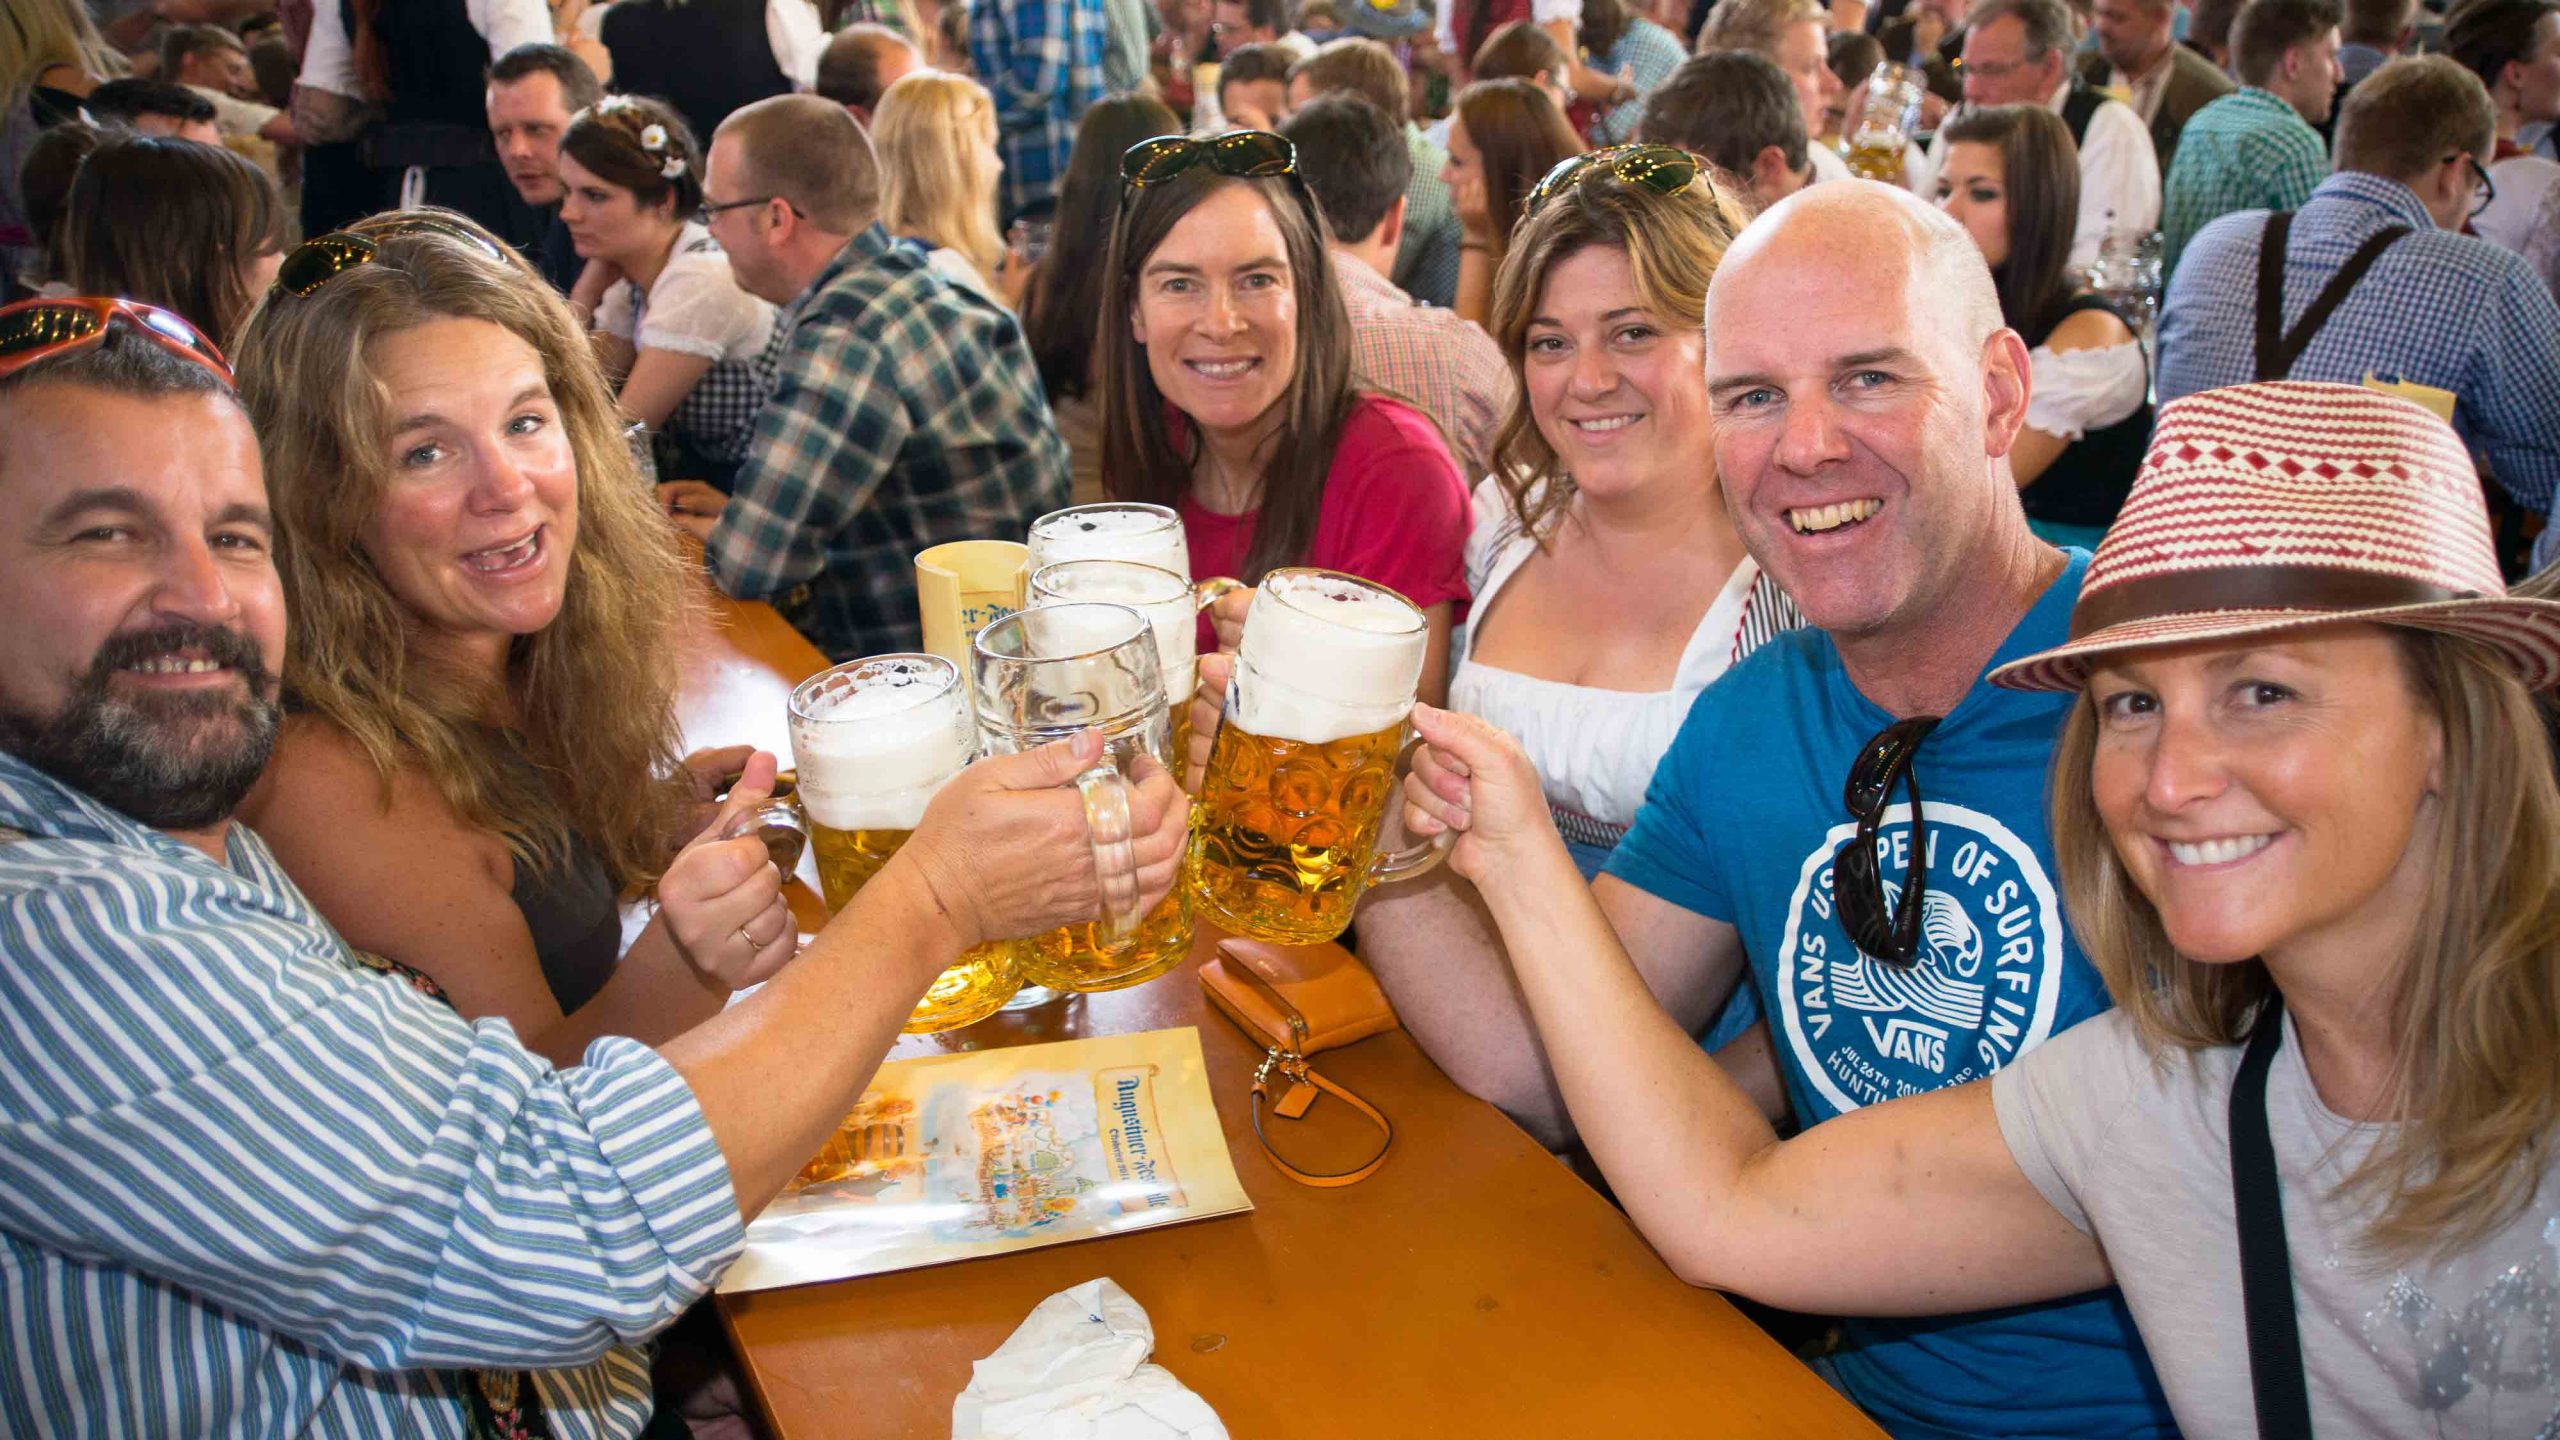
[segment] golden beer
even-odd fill
[[[1119,929],[1100,917],[1016,942],[1023,978],[1054,989],[1088,992],[1124,988],[1164,974],[1188,956],[1192,935],[1191,902],[1179,886],[1143,915],[1137,912],[1135,870],[1125,823],[1104,817],[1126,804],[1131,766],[1143,754],[1171,767],[1169,718],[1157,648],[1172,626],[1158,626],[1138,607],[1113,600],[1062,599],[1064,591],[1111,590],[1142,583],[1181,611],[1178,638],[1183,664],[1189,664],[1190,590],[1176,573],[1120,562],[1079,562],[1042,568],[1033,576],[1033,605],[980,631],[973,666],[981,744],[990,753],[1017,753],[1086,728],[1101,734],[1105,753],[1080,780],[1096,842],[1096,864],[1105,881],[1105,916],[1117,916]]]
[[[994,1013],[1021,987],[1021,973],[1014,942],[989,942],[966,951],[934,981],[903,1029],[908,1033],[931,1033],[967,1025]],[[811,820],[808,824],[823,893],[831,914],[849,906],[861,887],[880,870],[912,834],[911,830],[860,829],[840,831]]]
[[[1181,885],[1177,884],[1143,921],[1132,944],[1116,952],[1100,942],[1097,921],[1069,926],[1016,943],[1021,974],[1024,980],[1062,990],[1097,992],[1129,987],[1168,973],[1188,955],[1193,937],[1191,902]]]
[[[797,782],[796,799],[811,839],[823,894],[831,912],[842,911],[908,840],[935,791],[968,765],[973,749],[969,703],[955,664],[932,655],[892,655],[840,665],[802,684],[790,698],[790,726]],[[995,1012],[1021,987],[1016,955],[1010,942],[973,946],[936,978],[904,1027],[908,1033],[928,1033],[964,1026]]]
[[[1318,744],[1256,736],[1230,720],[1218,733],[1196,805],[1185,878],[1204,911],[1225,929],[1280,943],[1314,943],[1338,937],[1350,920],[1397,785],[1396,764],[1404,742],[1405,726]]]
[[[1377,843],[1397,789],[1397,766],[1428,640],[1424,616],[1393,591],[1335,572],[1300,569],[1271,572],[1253,597],[1224,715],[1195,804],[1184,880],[1202,914],[1226,930],[1277,943],[1302,944],[1333,940],[1348,925],[1358,898],[1370,885],[1421,873],[1439,859],[1433,846],[1382,856]]]
[[[1900,145],[1891,143],[1861,143],[1850,147],[1843,158],[1853,176],[1900,185],[1904,177],[1903,149]]]

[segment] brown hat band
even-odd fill
[[[2413,578],[2338,567],[2242,565],[2157,573],[2084,592],[2074,609],[2069,635],[2074,642],[2121,624],[2191,614],[2230,611],[2356,611],[2484,598],[2476,591],[2453,589]]]

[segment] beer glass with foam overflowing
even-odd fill
[[[1193,588],[1180,573],[1148,564],[1110,559],[1060,561],[1035,570],[1028,583],[1029,604],[1038,605],[1089,601],[1124,605],[1139,612],[1152,627],[1172,726],[1171,754],[1178,757],[1188,754],[1190,698],[1196,685],[1197,605]]]
[[[1280,943],[1303,944],[1334,940],[1348,925],[1358,898],[1371,885],[1423,874],[1440,861],[1446,841],[1383,854],[1378,850],[1428,643],[1427,619],[1400,594],[1352,576],[1313,568],[1272,570],[1254,594],[1217,738],[1196,800],[1186,863],[1186,882],[1200,911],[1231,932]]]
[[[841,664],[801,683],[789,698],[789,726],[797,778],[797,803],[813,843],[824,897],[831,911],[841,911],[909,838],[934,794],[969,763],[975,750],[969,699],[956,664],[930,654],[892,654]],[[1020,983],[1014,945],[996,940],[967,951],[935,980],[904,1028],[910,1034],[956,1029],[992,1014],[1014,995]]]
[[[985,626],[973,644],[973,672],[981,749],[990,754],[1025,751],[1089,728],[1102,734],[1104,754],[1077,782],[1085,797],[1105,903],[1102,917],[1017,943],[1021,971],[1028,980],[1060,990],[1103,991],[1133,985],[1165,973],[1186,958],[1193,935],[1189,899],[1178,884],[1151,911],[1139,912],[1129,796],[1131,768],[1142,753],[1170,766],[1170,724],[1153,626],[1136,611],[1120,603],[1076,602],[1033,606]]]

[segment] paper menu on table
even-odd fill
[[[859,1103],[807,1168],[747,1227],[746,1250],[717,1287],[730,1293],[888,1272],[1240,1212],[1252,1208],[1235,1174],[1211,1099],[1197,1033],[1185,1028],[933,1056],[885,1063]]]

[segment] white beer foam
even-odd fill
[[[1043,600],[1108,602],[1125,605],[1141,613],[1153,628],[1160,663],[1169,698],[1175,697],[1178,680],[1185,685],[1180,693],[1188,695],[1187,681],[1196,660],[1197,610],[1186,582],[1170,600],[1163,598],[1164,587],[1173,582],[1143,570],[1127,570],[1100,565],[1075,569],[1063,579],[1052,577],[1053,590]]]
[[[1321,576],[1296,576],[1265,582],[1250,606],[1230,715],[1245,731],[1265,738],[1320,743],[1379,732],[1400,724],[1410,711],[1427,649],[1428,631],[1405,602]]]
[[[1035,567],[1075,559],[1122,559],[1156,566],[1190,578],[1186,537],[1178,520],[1153,511],[1130,508],[1087,507],[1043,517],[1030,531],[1030,547]]]
[[[886,684],[842,690],[817,701],[809,718],[795,717],[792,734],[800,803],[811,820],[836,829],[914,830],[933,795],[971,759],[971,729],[960,690],[920,705],[911,686]]]

